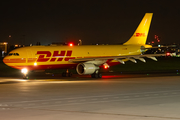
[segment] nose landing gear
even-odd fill
[[[29,78],[28,75],[25,74],[23,77],[23,79],[28,79]]]
[[[27,76],[28,70],[29,69],[24,68],[20,71],[24,74],[23,79],[28,79],[28,74]]]

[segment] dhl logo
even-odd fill
[[[146,36],[145,33],[138,33],[134,34],[134,37],[145,37]]]
[[[52,53],[49,51],[37,51],[37,55],[39,55],[38,60],[37,58],[37,62],[46,62],[50,60],[50,62],[58,61],[62,61],[64,58],[64,61],[69,61],[69,59],[75,59],[75,57],[71,57],[72,53],[72,50],[68,50],[70,51],[65,52],[67,51],[55,51]]]

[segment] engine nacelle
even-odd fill
[[[76,68],[77,73],[80,75],[92,74],[97,70],[100,68],[91,63],[79,63]]]

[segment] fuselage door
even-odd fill
[[[30,49],[25,50],[27,51],[27,62],[30,62],[34,61],[33,58],[32,50]]]

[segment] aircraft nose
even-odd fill
[[[8,67],[10,63],[13,63],[13,58],[10,56],[6,56],[6,58],[5,56],[3,60],[4,64],[6,64]]]
[[[6,56],[5,58],[4,56],[3,63],[7,65],[7,61],[8,57]]]

